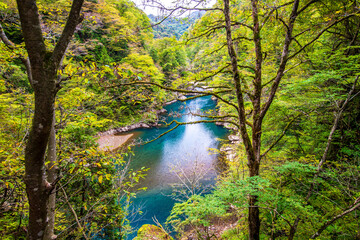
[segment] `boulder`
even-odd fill
[[[186,100],[187,99],[186,96],[182,95],[180,95],[179,97],[178,95],[178,100]]]
[[[139,230],[138,229],[137,237],[134,238],[134,240],[173,240],[173,238],[166,232],[161,228],[157,226],[149,224],[144,224],[146,225],[141,226]]]
[[[169,105],[176,102],[178,100],[175,99],[173,100],[172,100],[163,104],[164,106]]]
[[[240,141],[240,136],[236,135],[229,135],[228,138],[231,142],[235,142]]]

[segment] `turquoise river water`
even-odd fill
[[[213,123],[199,123],[180,126],[162,137],[150,143],[138,146],[134,148],[134,155],[131,160],[131,168],[136,169],[143,167],[150,168],[145,179],[141,183],[139,187],[147,187],[146,191],[140,192],[134,200],[134,209],[139,209],[144,213],[141,215],[129,216],[133,229],[136,230],[144,224],[154,224],[154,217],[163,224],[168,216],[175,202],[170,196],[172,190],[171,183],[181,182],[173,170],[183,170],[186,175],[190,176],[194,171],[194,163],[200,166],[198,171],[206,171],[206,182],[214,182],[216,174],[215,166],[217,162],[217,155],[209,153],[209,148],[219,148],[219,142],[217,138],[224,139],[228,133],[226,129]],[[191,112],[211,110],[215,108],[216,102],[212,100],[209,96],[186,101],[187,102],[177,102],[165,107],[168,112],[165,122],[169,122],[174,119],[180,122],[189,122],[203,120],[207,119],[189,114],[189,108]],[[147,141],[153,139],[174,126],[166,128],[139,129],[133,132],[143,141]],[[136,235],[136,232],[128,238],[131,239]]]

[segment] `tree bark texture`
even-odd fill
[[[17,0],[23,36],[25,41],[25,46],[29,56],[33,86],[35,97],[35,110],[31,128],[25,152],[25,177],[24,177],[29,204],[29,221],[27,239],[45,239],[45,232],[48,225],[50,209],[48,207],[49,198],[54,187],[47,179],[45,169],[45,155],[50,133],[52,127],[54,112],[54,104],[56,92],[56,85],[57,71],[63,56],[78,23],[80,18],[80,11],[84,0],[74,0],[66,25],[60,38],[55,48],[54,52],[47,52],[42,33],[37,5],[35,0]]]
[[[58,166],[57,168],[56,151],[56,145],[55,118],[55,114],[53,114],[53,119],[48,143],[47,152],[47,159],[48,163],[46,167],[47,177],[47,181],[50,183],[55,183],[55,182],[57,178],[57,172]],[[54,187],[50,193],[50,194],[47,206],[48,210],[48,223],[45,232],[44,239],[54,239],[57,237],[54,233],[55,219],[56,211],[55,213],[56,205],[56,186],[54,186]]]

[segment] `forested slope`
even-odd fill
[[[201,18],[204,13],[205,12],[199,11],[194,11],[187,15],[180,17],[176,18],[171,16],[168,17],[166,15],[164,16],[156,16],[152,14],[149,14],[148,16],[151,22],[151,23],[156,26],[153,26],[154,36],[155,39],[175,36],[176,39],[180,39],[184,32],[185,32],[194,24],[197,19]],[[165,17],[167,17],[164,21],[163,18]]]

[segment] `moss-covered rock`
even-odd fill
[[[138,230],[137,237],[133,239],[136,240],[173,240],[173,239],[169,234],[159,227],[155,226],[156,225],[145,224]]]

